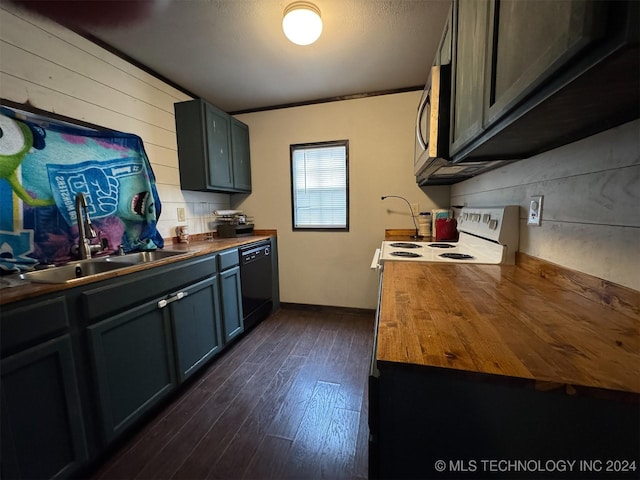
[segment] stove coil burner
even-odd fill
[[[398,248],[421,248],[421,245],[418,245],[414,243],[401,242],[398,242],[390,244],[391,247]]]
[[[473,259],[474,257],[470,255],[466,254],[458,253],[445,253],[438,255],[441,257],[445,258],[461,260],[468,259]]]
[[[414,258],[421,257],[421,255],[412,252],[398,251],[393,251],[395,252],[390,252],[390,255],[395,256],[401,257]]]
[[[455,245],[444,243],[432,243],[427,245],[430,247],[435,248],[440,248],[444,249],[449,248],[455,248]]]

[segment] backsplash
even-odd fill
[[[520,251],[534,257],[636,290],[640,292],[640,244],[638,240],[640,232],[640,140],[640,120],[636,120],[607,131],[475,177],[451,186],[451,204],[479,206],[520,205]],[[536,194],[544,197],[541,226],[528,226],[526,220],[529,203]]]
[[[156,249],[165,243],[156,228],[156,221],[162,209],[155,185],[155,178],[140,138],[134,135],[108,130],[96,130],[60,122],[3,107],[0,116],[0,175],[0,269],[14,271],[29,269],[36,263],[60,263],[78,257],[73,248],[78,245],[78,225],[75,205],[76,195],[84,194],[87,204],[87,210],[98,236],[92,243],[102,244],[105,252],[116,251],[121,244],[125,251]]]

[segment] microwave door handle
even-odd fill
[[[425,150],[427,149],[427,144],[424,136],[424,132],[422,132],[421,125],[421,119],[423,114],[426,107],[430,102],[430,94],[427,94],[423,99],[419,107],[416,122],[416,136],[419,143],[422,149]]]

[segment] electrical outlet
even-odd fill
[[[186,221],[185,210],[184,208],[180,207],[178,208],[177,209],[177,218],[179,222],[183,222]]]
[[[414,216],[418,216],[419,214],[419,203],[411,203],[411,208],[413,217]]]
[[[533,196],[529,206],[528,221],[528,225],[533,225],[540,226],[541,224],[542,216],[543,196]]]

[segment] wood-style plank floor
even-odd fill
[[[367,479],[368,431],[367,420],[368,412],[367,383],[373,336],[374,314],[328,309],[313,309],[288,306],[277,311],[208,366],[188,387],[92,472],[91,479]]]

